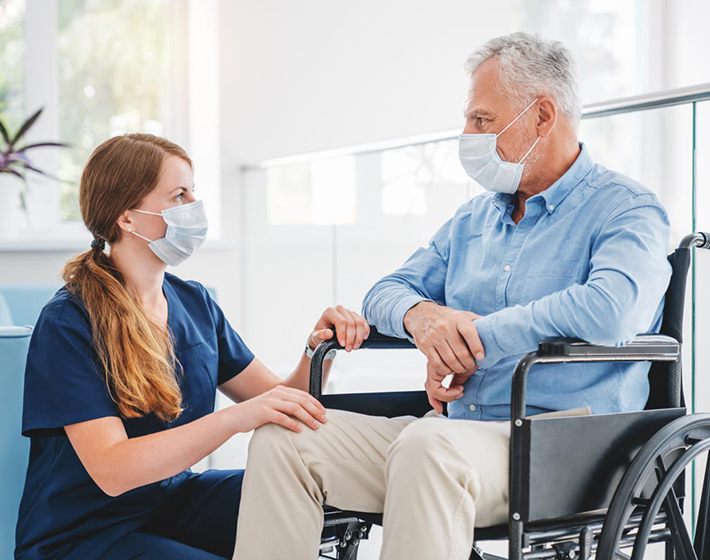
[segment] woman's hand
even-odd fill
[[[231,406],[234,433],[241,433],[248,432],[268,423],[276,423],[295,432],[302,432],[302,427],[296,418],[312,429],[317,429],[327,421],[325,408],[319,401],[309,394],[303,391],[281,385],[243,402]]]
[[[349,310],[339,305],[334,308],[330,307],[325,310],[315,326],[314,330],[308,338],[308,345],[313,351],[322,342],[331,338],[333,333],[331,329],[335,327],[338,340],[341,346],[348,352],[358,349],[362,343],[370,335],[370,328],[364,318],[357,313]]]

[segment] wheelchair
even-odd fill
[[[710,413],[686,414],[681,371],[682,324],[687,275],[693,247],[710,249],[710,233],[688,234],[668,258],[672,266],[672,276],[665,297],[663,322],[659,334],[641,334],[628,344],[618,347],[593,345],[573,338],[552,338],[540,342],[538,349],[523,356],[515,367],[512,382],[509,488],[509,515],[507,525],[476,527],[470,560],[505,560],[480,549],[479,542],[508,539],[508,560],[588,560],[593,554],[598,560],[642,559],[649,544],[663,542],[666,560],[710,560],[710,459],[706,464],[694,536],[684,522],[683,511],[689,498],[685,495],[685,473],[695,459],[710,450]],[[526,417],[526,379],[533,365],[602,361],[649,361],[650,394],[644,411],[551,418]],[[410,415],[421,417],[431,409],[425,391],[334,394],[322,395],[323,360],[330,349],[342,349],[335,336],[319,345],[312,359],[309,390],[325,407],[387,417]],[[366,539],[373,524],[382,526],[382,514],[338,510],[325,505],[324,534],[331,535],[321,543],[321,556],[341,560],[355,560],[361,539]],[[416,349],[409,341],[380,335],[374,328],[360,349]]]

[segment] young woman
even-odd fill
[[[195,201],[192,162],[180,146],[149,134],[128,134],[105,141],[92,154],[81,177],[80,204],[83,220],[95,237],[90,250],[69,261],[62,272],[66,283],[44,307],[33,332],[26,367],[22,434],[31,438],[30,460],[19,514],[15,558],[24,560],[68,558],[85,560],[164,559],[215,559],[232,557],[243,470],[214,470],[194,474],[189,468],[237,433],[247,432],[269,422],[290,430],[317,429],[327,421],[324,407],[306,393],[310,359],[304,352],[294,372],[283,381],[253,356],[202,284],[166,273],[166,265],[176,266],[197,250],[205,238],[207,223],[202,201]],[[332,335],[331,327],[348,350],[356,349],[370,332],[364,319],[340,306],[325,310],[307,341],[311,349]],[[237,403],[214,413],[217,388]]]

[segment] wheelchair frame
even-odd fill
[[[634,546],[632,560],[641,560],[647,543],[665,542],[666,559],[710,560],[710,459],[706,467],[695,538],[692,543],[682,518],[685,489],[684,470],[696,457],[710,449],[710,414],[686,414],[682,387],[681,364],[682,323],[686,280],[692,247],[710,249],[710,236],[704,233],[688,234],[669,258],[674,269],[666,296],[661,334],[643,334],[621,347],[594,346],[578,339],[552,338],[541,342],[537,350],[522,357],[515,369],[512,383],[509,494],[509,516],[507,525],[476,528],[471,560],[504,560],[486,553],[477,546],[478,541],[508,539],[509,560],[576,559],[588,560],[592,554],[603,559],[630,558],[621,549]],[[538,363],[650,361],[651,394],[644,411],[571,417],[544,418],[526,417],[526,381],[530,369]],[[380,393],[321,394],[324,358],[328,351],[342,349],[335,336],[319,345],[312,359],[309,391],[327,407],[381,416],[423,415],[431,408],[424,391]],[[360,540],[367,537],[372,524],[382,525],[382,514],[342,511],[325,505],[325,527],[335,527],[335,538],[321,547],[334,546],[338,560],[355,560]],[[360,349],[416,349],[410,341],[381,335],[374,328]],[[564,453],[565,462],[550,464],[549,457]],[[569,449],[576,449],[584,442],[584,452],[569,453]],[[566,493],[559,493],[560,481],[566,485]]]

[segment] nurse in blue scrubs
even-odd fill
[[[207,222],[202,202],[195,200],[192,163],[180,146],[149,134],[129,134],[108,139],[93,152],[81,176],[80,203],[83,220],[95,237],[90,249],[69,261],[61,272],[66,283],[43,308],[30,343],[25,377],[23,435],[31,438],[30,458],[17,528],[16,560],[60,559],[99,560],[145,559],[200,560],[232,558],[243,470],[211,470],[195,474],[190,468],[237,433],[250,431],[266,423],[276,423],[289,430],[316,429],[327,421],[324,407],[307,393],[310,358],[305,351],[292,374],[283,381],[256,359],[201,283],[166,273],[167,265],[176,266],[192,254],[206,238]],[[306,343],[311,348],[332,335],[331,327],[347,350],[357,349],[369,332],[366,322],[357,314],[340,306],[325,310]],[[217,388],[237,404],[214,411]]]

